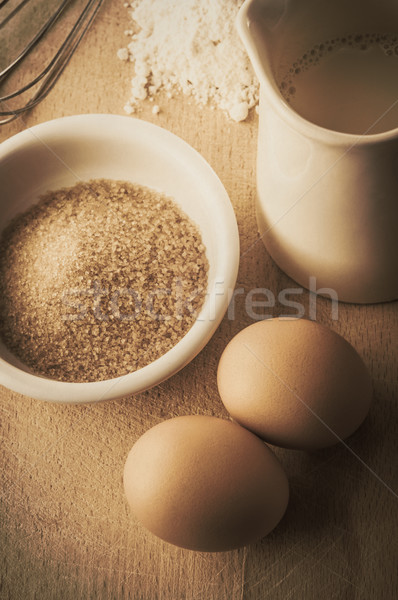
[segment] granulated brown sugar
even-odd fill
[[[206,294],[208,263],[199,230],[171,199],[153,190],[127,182],[103,180],[94,180],[48,193],[34,206],[14,219],[4,231],[0,243],[0,334],[7,347],[37,374],[63,381],[84,382],[113,378],[136,370],[152,362],[174,346],[192,326],[203,303]]]

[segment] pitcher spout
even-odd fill
[[[288,0],[268,0],[265,2],[259,2],[254,0],[244,2],[237,16],[236,26],[260,83],[264,83],[268,77],[272,54],[270,46],[272,32],[283,18],[286,12]]]

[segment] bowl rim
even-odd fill
[[[0,144],[0,162],[5,161],[10,154],[19,150],[28,143],[32,142],[46,144],[46,138],[76,131],[79,136],[97,132],[100,127],[105,128],[106,135],[117,135],[118,130],[128,131],[137,135],[150,135],[162,142],[169,144],[177,156],[184,157],[185,162],[189,159],[195,172],[207,179],[216,196],[217,202],[212,197],[212,210],[218,211],[219,221],[223,226],[217,233],[217,248],[223,248],[222,257],[217,266],[213,284],[208,288],[204,304],[195,322],[182,339],[171,349],[155,361],[136,371],[113,379],[86,383],[64,382],[50,379],[24,371],[0,357],[0,384],[11,390],[33,398],[58,403],[90,403],[120,398],[139,393],[158,385],[182,369],[203,349],[215,332],[222,320],[228,307],[231,291],[235,288],[239,264],[239,236],[236,218],[230,199],[221,181],[213,169],[200,153],[177,135],[162,127],[135,117],[106,114],[82,114],[58,118],[40,123],[17,133]],[[218,284],[223,286],[223,293],[217,288]]]

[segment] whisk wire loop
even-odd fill
[[[71,59],[79,44],[94,20],[104,0],[88,0],[69,32],[51,59],[38,75],[18,89],[0,97],[0,104],[6,104],[5,110],[0,110],[0,116],[6,117],[0,121],[0,125],[10,122],[26,111],[34,107],[46,97],[53,88]],[[0,74],[0,83],[4,81],[11,73],[30,53],[60,17],[71,0],[63,0],[59,7],[54,11],[46,22],[20,53]],[[23,94],[41,82],[40,86],[31,98],[18,108],[7,107],[7,102]],[[29,0],[23,0],[0,24],[0,29],[9,18],[20,8],[22,4],[26,4]],[[4,7],[8,0],[1,0],[0,9]]]

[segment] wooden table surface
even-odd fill
[[[244,311],[244,293],[237,298],[235,319],[225,318],[207,347],[182,371],[160,386],[131,398],[90,405],[58,405],[25,398],[0,386],[1,485],[0,492],[0,599],[16,600],[144,599],[149,600],[332,600],[388,600],[398,597],[397,408],[398,302],[366,306],[339,304],[338,319],[333,321],[329,299],[318,298],[316,319],[344,336],[359,352],[372,373],[375,398],[366,422],[346,443],[313,453],[275,449],[290,479],[291,497],[285,518],[268,537],[248,547],[225,553],[197,553],[170,546],[145,531],[131,516],[123,494],[122,471],[126,455],[137,438],[151,426],[175,415],[202,414],[228,417],[217,393],[216,368],[223,348],[235,333],[254,321]],[[143,102],[139,117],[167,128],[188,142],[204,156],[224,183],[236,213],[241,243],[241,260],[237,285],[247,292],[254,288],[268,288],[277,296],[282,289],[298,286],[273,263],[258,238],[254,214],[257,117],[254,113],[245,123],[231,123],[220,110],[200,109],[184,97],[170,100],[160,99],[161,113],[154,116],[150,101]],[[19,120],[0,128],[1,140],[37,123],[61,116],[91,112],[122,114],[134,65],[117,60],[116,50],[125,44],[125,8],[120,0],[106,0],[95,23],[53,91],[43,103]],[[286,314],[286,309],[278,303],[266,314]],[[301,297],[308,317],[309,295],[305,291]]]

